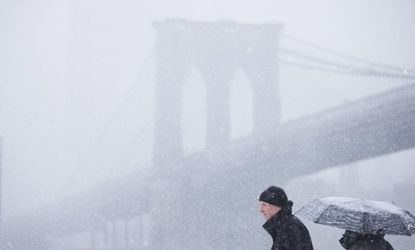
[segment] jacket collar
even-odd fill
[[[264,229],[269,233],[275,228],[279,226],[282,222],[290,213],[289,212],[284,210],[280,210],[279,212],[266,221],[264,225],[263,226]]]

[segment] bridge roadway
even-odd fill
[[[136,174],[113,180],[98,185],[88,193],[84,193],[64,198],[59,202],[20,217],[10,218],[3,225],[3,241],[15,246],[23,245],[27,242],[36,242],[45,237],[57,237],[78,232],[104,230],[108,221],[125,220],[148,213],[158,213],[169,214],[168,217],[156,215],[161,223],[166,219],[170,221],[170,226],[164,226],[160,233],[181,232],[171,238],[180,237],[183,243],[169,239],[159,240],[158,245],[150,249],[162,249],[164,244],[177,245],[178,249],[186,242],[188,248],[200,247],[201,241],[199,233],[212,234],[212,225],[216,233],[210,248],[226,248],[226,242],[232,237],[243,246],[255,245],[246,236],[252,234],[253,226],[258,228],[258,221],[245,219],[257,212],[256,201],[258,192],[269,184],[283,183],[291,178],[317,172],[323,169],[383,155],[415,147],[415,84],[410,84],[399,88],[340,106],[306,117],[280,125],[272,135],[254,135],[233,141],[225,148],[219,149],[215,152],[204,152],[187,157],[162,173],[154,173],[143,176]],[[226,222],[244,225],[236,230],[226,226]],[[186,207],[188,202],[192,203],[192,208]],[[165,207],[159,212],[156,207]],[[197,224],[197,235],[193,232]],[[184,225],[175,228],[179,223]]]

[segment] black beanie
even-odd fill
[[[271,186],[261,193],[259,200],[279,207],[285,207],[288,201],[287,195],[283,189],[275,186]]]

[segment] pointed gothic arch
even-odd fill
[[[253,130],[254,123],[253,116],[253,90],[252,85],[249,78],[245,72],[240,69],[236,70],[230,85],[230,109],[230,139],[232,140],[240,137],[245,136],[252,134]]]
[[[181,88],[181,107],[182,113],[181,117],[182,143],[183,152],[184,156],[203,150],[206,146],[206,89],[203,77],[199,70],[195,67],[191,66],[188,72],[187,77],[184,81]]]

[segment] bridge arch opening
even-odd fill
[[[199,70],[195,67],[191,67],[181,87],[181,109],[182,113],[181,117],[182,143],[183,153],[185,156],[204,150],[206,146],[206,119],[207,115],[206,110],[206,88],[204,80]]]
[[[252,134],[254,125],[253,109],[254,103],[253,97],[254,97],[253,91],[252,84],[249,78],[245,72],[239,69],[237,69],[230,84],[230,97],[229,101],[230,123],[230,138],[231,140],[235,139]]]

